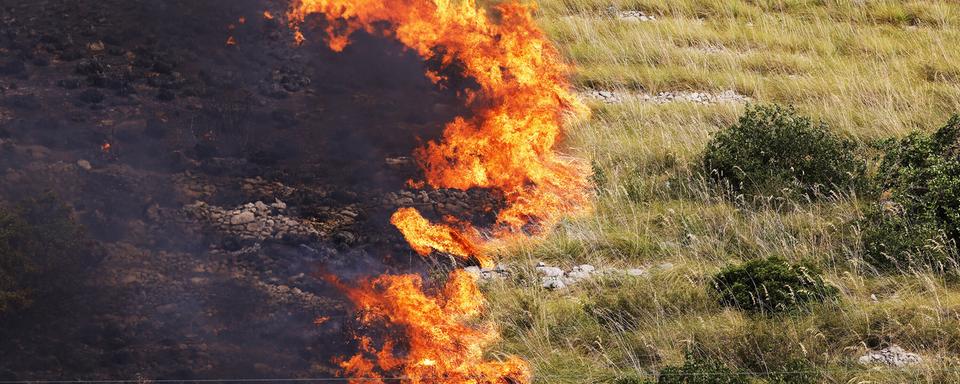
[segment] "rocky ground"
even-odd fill
[[[332,358],[352,349],[347,333],[351,312],[341,296],[317,278],[320,273],[335,273],[348,277],[385,272],[421,271],[427,268],[386,221],[397,206],[416,206],[432,217],[453,214],[489,223],[501,200],[485,191],[410,190],[404,183],[418,172],[407,156],[420,142],[437,136],[443,123],[459,113],[454,92],[437,90],[423,75],[423,62],[393,43],[364,36],[339,56],[318,43],[295,47],[281,20],[262,17],[264,9],[281,16],[285,4],[278,1],[48,0],[0,4],[0,204],[50,191],[69,206],[103,252],[78,279],[76,292],[0,319],[0,380],[169,378],[173,379],[329,377],[334,372]],[[313,324],[319,316],[331,320]]]

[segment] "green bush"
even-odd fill
[[[688,351],[683,366],[670,366],[662,368],[658,376],[657,384],[732,384],[749,383],[748,376],[741,374],[734,370],[713,359],[699,358]]]
[[[954,116],[947,124],[932,135],[914,133],[900,140],[889,140],[883,144],[885,152],[875,180],[875,187],[880,197],[878,202],[867,209],[862,226],[866,261],[881,270],[904,268],[930,267],[941,270],[957,271],[957,242],[960,237],[960,116]]]
[[[735,190],[763,194],[772,194],[785,189],[795,190],[810,195],[861,186],[866,163],[858,156],[855,143],[831,133],[823,123],[815,124],[809,118],[798,115],[794,109],[775,106],[749,106],[736,124],[717,133],[709,142],[702,161],[706,170],[715,180],[728,182]]]
[[[824,282],[818,271],[809,266],[790,264],[782,258],[772,257],[767,259],[752,260],[740,265],[726,268],[713,277],[712,283],[719,301],[723,305],[738,308],[752,312],[773,313],[797,310],[809,303],[820,302],[835,297],[838,290]]]
[[[11,309],[28,305],[33,300],[44,294],[71,288],[71,284],[75,283],[80,272],[89,264],[92,248],[83,238],[82,228],[73,220],[70,210],[51,196],[45,196],[24,201],[14,207],[0,207],[0,315]]]

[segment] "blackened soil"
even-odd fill
[[[350,310],[339,294],[315,277],[318,270],[355,275],[422,268],[406,247],[393,245],[398,235],[386,225],[378,196],[401,188],[416,170],[383,160],[408,155],[424,140],[435,138],[443,124],[459,113],[454,90],[439,90],[424,77],[424,63],[394,42],[362,35],[344,53],[334,54],[318,42],[296,47],[281,18],[265,19],[261,13],[284,14],[284,2],[265,0],[0,0],[0,205],[50,191],[71,207],[101,251],[72,283],[75,289],[56,297],[45,297],[0,319],[0,380],[85,379],[223,379],[328,377],[334,374],[333,357],[353,350],[346,332]],[[229,209],[256,201],[272,204],[278,199],[287,205],[285,215],[319,225],[320,237],[263,242],[231,237],[183,213],[183,206],[199,201]],[[319,326],[312,323],[318,315],[332,318]]]

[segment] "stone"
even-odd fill
[[[553,290],[557,290],[566,288],[566,285],[563,281],[559,276],[547,276],[542,279],[542,287],[548,289]]]
[[[878,351],[869,351],[866,355],[859,357],[858,362],[863,365],[883,365],[900,368],[920,364],[923,359],[918,355],[913,353],[907,352],[897,345],[893,345]]]
[[[93,168],[90,162],[86,160],[77,160],[77,165],[82,169],[89,171]]]
[[[248,211],[244,211],[235,215],[230,218],[230,224],[235,225],[241,225],[253,222],[255,220],[255,216],[253,212]]]
[[[646,274],[646,270],[639,268],[632,268],[626,270],[627,275],[634,276],[642,276]]]
[[[536,269],[541,273],[547,277],[561,277],[564,275],[564,271],[561,269],[556,267],[538,266]]]
[[[482,272],[480,268],[476,266],[469,266],[463,269],[463,270],[473,276],[477,279],[481,278],[481,274]]]
[[[287,204],[282,201],[278,199],[275,199],[275,202],[271,204],[272,207],[278,210],[284,210],[287,208]]]

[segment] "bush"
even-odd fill
[[[740,265],[726,268],[714,276],[712,284],[721,304],[753,312],[773,313],[797,310],[809,303],[820,302],[836,296],[837,289],[825,283],[819,273],[814,268],[803,265],[793,265],[780,258],[773,257],[766,259],[753,260]]]
[[[875,182],[875,187],[880,196],[879,202],[867,209],[862,227],[866,262],[882,270],[901,268],[930,267],[942,270],[950,269],[956,271],[958,261],[956,244],[960,236],[960,116],[954,116],[947,124],[932,135],[914,133],[900,140],[888,140],[883,146],[885,151]]]
[[[797,189],[809,195],[861,186],[866,164],[856,153],[856,144],[829,132],[824,124],[814,124],[809,118],[798,115],[793,109],[776,106],[752,106],[747,109],[736,124],[717,133],[709,142],[702,161],[705,168],[715,180],[728,182],[735,190],[766,194],[771,194],[784,189]]]
[[[739,373],[725,366],[718,361],[712,359],[698,358],[688,351],[683,366],[671,366],[665,367],[660,371],[657,381],[658,384],[732,384],[749,383],[748,376]]]
[[[0,315],[11,309],[28,305],[33,300],[45,294],[70,289],[82,270],[89,264],[92,248],[83,238],[83,230],[73,219],[69,209],[50,196],[46,196],[25,201],[12,208],[0,208]]]

